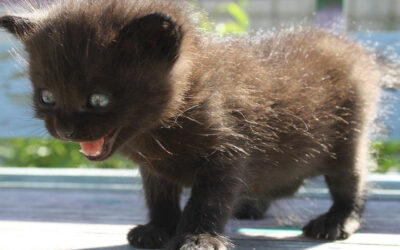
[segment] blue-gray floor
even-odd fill
[[[138,177],[133,177],[134,171],[89,171],[77,172],[73,170],[28,171],[0,168],[0,249],[10,250],[41,249],[45,250],[68,249],[109,249],[113,250],[132,249],[126,244],[125,235],[131,226],[146,223],[146,210]],[[227,229],[227,233],[236,245],[236,249],[396,249],[400,248],[400,198],[398,186],[398,177],[386,177],[374,176],[374,186],[380,185],[381,189],[375,188],[374,193],[367,206],[362,230],[348,240],[330,243],[310,240],[301,237],[299,229],[309,220],[328,209],[330,205],[330,201],[318,181],[310,185],[294,198],[277,202],[267,213],[265,219],[260,221],[244,221],[230,220]]]

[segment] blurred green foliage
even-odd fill
[[[117,155],[104,162],[98,163],[89,162],[79,151],[81,147],[76,143],[67,143],[52,139],[24,138],[18,138],[14,139],[0,139],[0,166],[24,167],[79,168],[132,168],[133,164],[129,160]],[[400,172],[400,141],[388,141],[386,142],[380,141],[373,143],[374,154],[373,155],[377,160],[379,166],[376,172],[385,173],[389,171],[394,172]]]
[[[326,8],[335,7],[342,7],[344,5],[344,1],[342,0],[317,0],[317,8],[318,10]]]
[[[379,141],[373,143],[373,147],[374,151],[373,155],[376,159],[378,164],[378,168],[375,172],[381,173],[385,173],[389,171],[398,172],[400,172],[400,141]]]
[[[132,168],[132,163],[128,160],[118,155],[113,157],[106,161],[98,163],[91,162],[84,157],[80,152],[80,146],[76,143],[67,143],[52,139],[24,138],[17,138],[15,139],[0,139],[0,165],[5,166],[22,167],[67,168]]]
[[[250,19],[248,15],[245,10],[248,3],[247,0],[240,0],[236,1],[228,2],[218,4],[216,10],[217,14],[229,14],[233,21],[228,22],[213,24],[204,13],[201,13],[199,18],[200,20],[200,25],[203,30],[216,33],[223,35],[232,34],[239,35],[247,33],[250,27]],[[196,5],[195,1],[192,3]]]

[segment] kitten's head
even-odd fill
[[[171,73],[179,57],[184,34],[182,26],[168,14],[176,10],[170,5],[147,1],[128,1],[107,0],[99,1],[61,1],[40,18],[30,18],[10,15],[1,17],[0,25],[18,37],[24,44],[29,57],[29,75],[34,88],[33,102],[37,117],[44,120],[47,129],[51,135],[59,139],[81,143],[83,153],[91,160],[105,160],[119,147],[136,135],[155,126],[160,120],[171,101],[175,92]]]

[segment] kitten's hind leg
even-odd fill
[[[256,198],[252,198],[248,197],[250,198],[243,198],[241,199],[237,202],[233,211],[233,217],[240,220],[258,220],[264,218],[264,215],[269,206],[269,202],[261,199]]]
[[[333,204],[329,211],[308,223],[303,229],[304,235],[312,238],[332,240],[341,239],[346,239],[360,227],[360,221],[365,202],[365,176],[367,167],[368,155],[367,142],[358,138],[359,142],[354,145],[341,145],[337,151],[336,160],[330,160],[325,178],[333,200]]]

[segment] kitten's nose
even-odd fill
[[[72,139],[74,135],[74,131],[73,128],[57,128],[56,131],[58,135],[62,138],[67,139]]]
[[[72,118],[71,117],[67,115],[62,113],[58,113],[55,118],[54,121],[54,129],[57,135],[62,139],[70,140],[73,139],[76,134],[75,125],[71,122]]]

